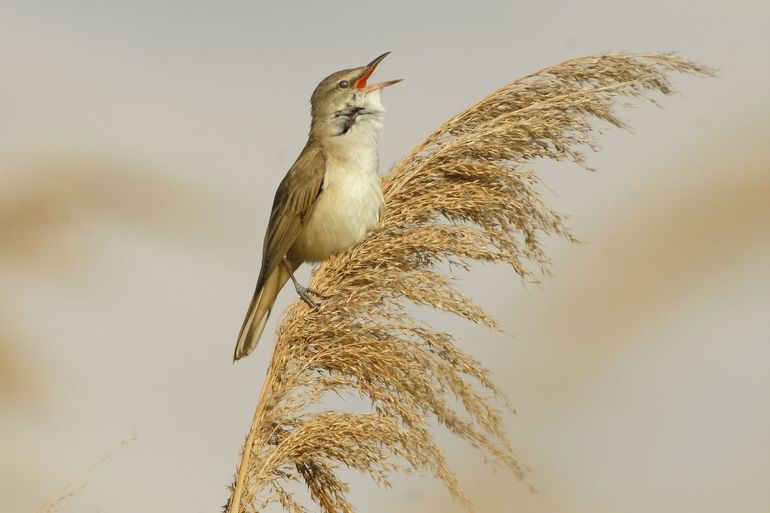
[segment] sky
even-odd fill
[[[582,244],[548,243],[554,272],[540,287],[525,286],[507,270],[476,268],[462,286],[497,317],[513,338],[449,320],[463,347],[488,365],[519,411],[505,421],[519,457],[531,470],[526,483],[486,467],[474,451],[440,430],[437,435],[470,498],[486,512],[766,512],[770,506],[770,171],[770,7],[766,1],[533,2],[104,2],[0,1],[0,359],[0,511],[38,512],[48,500],[75,491],[58,505],[57,512],[211,512],[224,504],[271,350],[268,335],[250,358],[232,366],[231,353],[258,272],[261,245],[274,190],[304,144],[309,124],[309,95],[319,80],[335,70],[364,64],[384,51],[393,52],[377,70],[377,79],[405,79],[382,94],[388,112],[380,146],[382,173],[443,121],[510,80],[573,57],[608,51],[674,51],[719,69],[719,78],[674,77],[680,94],[621,113],[634,129],[606,132],[590,162],[597,172],[544,163],[540,168],[550,201],[566,214]],[[387,492],[352,474],[352,498],[362,511],[462,511],[433,480],[399,477]],[[288,288],[279,298],[276,313],[295,299]],[[271,334],[280,316],[274,314],[265,332]]]

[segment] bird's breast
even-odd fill
[[[328,156],[326,166],[322,190],[311,213],[290,252],[294,258],[306,261],[320,261],[332,254],[342,251],[363,239],[367,232],[378,222],[380,213],[384,205],[382,190],[382,181],[378,171],[378,156],[374,145],[356,145],[344,154],[344,158],[338,158],[332,154]]]

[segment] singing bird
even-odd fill
[[[311,125],[306,145],[280,184],[276,192],[264,241],[261,268],[254,293],[241,329],[234,354],[234,361],[246,356],[256,347],[278,293],[290,278],[299,296],[314,309],[318,310],[318,304],[309,296],[320,294],[299,284],[293,273],[302,263],[320,261],[359,242],[378,221],[385,206],[378,167],[377,136],[383,126],[384,109],[380,96],[382,88],[401,81],[393,80],[372,84],[366,83],[378,65],[390,52],[386,52],[364,66],[333,73],[320,82],[311,95]]]

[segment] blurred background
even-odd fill
[[[763,0],[618,3],[610,0],[519,2],[266,2],[0,1],[0,441],[0,511],[40,511],[52,499],[60,512],[213,512],[225,502],[271,349],[268,336],[250,358],[233,367],[230,354],[258,273],[261,244],[275,188],[306,140],[309,93],[326,73],[365,63],[386,49],[394,52],[378,70],[379,79],[406,78],[383,95],[389,113],[380,147],[383,172],[439,123],[507,81],[569,58],[604,51],[675,51],[720,69],[718,80],[674,77],[681,94],[622,113],[634,132],[608,131],[602,138],[603,151],[591,157],[596,174],[565,166],[542,165],[547,197],[565,214],[583,244],[549,243],[554,273],[541,287],[525,286],[506,269],[479,268],[465,288],[499,318],[513,338],[458,323],[446,327],[461,335],[463,347],[489,364],[519,412],[507,420],[518,455],[531,470],[526,483],[490,470],[471,449],[442,432],[440,438],[470,497],[486,512],[770,512],[770,4]],[[352,496],[363,512],[460,511],[436,482],[400,477],[387,493],[354,475]],[[288,290],[280,297],[277,313],[296,298]],[[119,449],[135,433],[139,440]]]

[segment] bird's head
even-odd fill
[[[311,98],[311,106],[312,120],[311,132],[315,132],[319,135],[334,136],[345,135],[354,126],[362,121],[370,120],[379,124],[384,112],[380,97],[381,89],[401,81],[400,79],[368,84],[368,80],[379,64],[390,52],[386,52],[375,59],[365,66],[339,71],[330,75],[321,81],[315,89]]]

